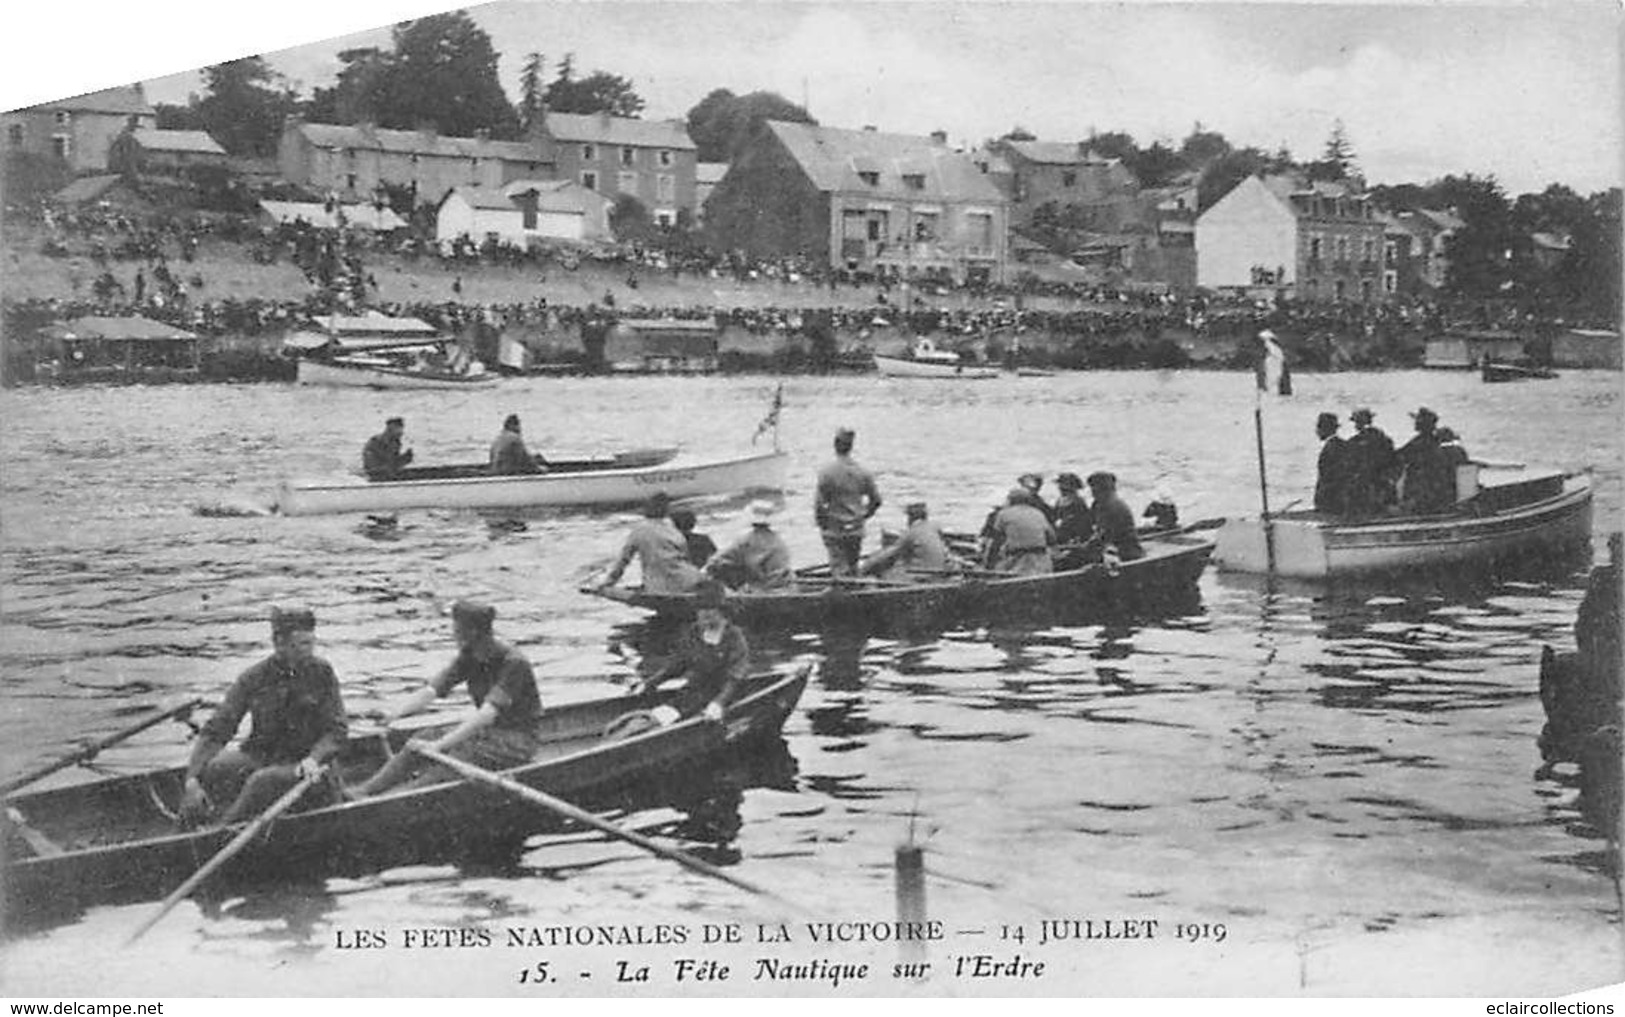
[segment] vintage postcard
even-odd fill
[[[1621,21],[1617,3],[1464,4],[496,2],[453,10],[393,2],[244,11],[167,0],[135,10],[80,1],[8,16],[0,169],[0,772],[5,792],[0,990],[8,997],[1458,997],[1544,1002],[1625,981],[1620,923]]]

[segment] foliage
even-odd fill
[[[520,83],[521,95],[516,111],[521,131],[527,132],[539,125],[545,111],[543,77],[545,70],[545,62],[541,53],[532,51],[527,57],[521,73]]]
[[[697,160],[707,162],[732,162],[769,120],[817,125],[817,121],[802,107],[773,92],[757,91],[739,97],[726,88],[718,88],[709,93],[687,113],[688,134],[697,146]]]
[[[647,240],[654,235],[655,228],[652,216],[645,205],[636,196],[629,194],[621,194],[615,200],[609,214],[609,225],[616,240],[627,241]]]
[[[1010,141],[1034,141],[1038,140],[1036,135],[1021,125],[1018,124],[1013,126],[1011,130],[1006,132],[999,140]]]
[[[160,130],[205,130],[205,126],[194,105],[187,105],[163,103],[156,103],[154,107],[156,118],[156,128]]]
[[[31,152],[14,148],[5,150],[3,162],[0,166],[0,195],[7,205],[26,205],[46,197],[65,186],[72,176],[66,161],[55,155]]]
[[[557,75],[544,92],[543,99],[548,110],[561,113],[580,114],[607,113],[614,116],[635,117],[644,109],[645,102],[635,91],[630,80],[598,69],[583,78],[575,78],[574,54],[567,54],[560,62]]]
[[[285,117],[295,104],[294,94],[283,78],[271,69],[263,57],[255,55],[211,66],[204,70],[205,93],[193,106],[197,121],[227,152],[234,155],[266,156],[275,153]]]

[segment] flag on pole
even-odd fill
[[[770,430],[776,430],[783,403],[783,383],[780,382],[775,391],[769,411],[759,424],[757,429],[752,439],[753,446],[763,434]]]
[[[1258,334],[1258,353],[1255,363],[1255,377],[1258,393],[1275,392],[1280,395],[1292,395],[1291,379],[1284,352],[1278,343],[1274,333],[1267,329]]]

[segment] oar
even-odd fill
[[[468,779],[489,785],[515,797],[626,841],[697,872],[723,881],[752,893],[771,899],[798,911],[805,910],[768,890],[719,869],[680,850],[662,845],[641,834],[622,828],[570,803],[473,764],[459,759],[426,745],[409,743],[408,748],[422,756],[452,770]]]
[[[179,887],[166,898],[158,912],[141,924],[126,941],[125,946],[132,945],[206,879],[238,853],[284,812],[295,804],[306,791],[320,780],[327,768],[323,767],[300,780],[243,829],[226,845]]]
[[[201,697],[194,697],[124,729],[82,746],[52,762],[43,765],[0,786],[0,796],[7,796],[18,789],[60,770],[89,761],[103,750],[162,722],[188,713],[201,703]]]

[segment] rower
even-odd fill
[[[693,599],[695,614],[694,622],[683,630],[671,655],[660,669],[632,689],[633,697],[648,697],[661,685],[678,678],[686,678],[686,683],[672,704],[657,706],[650,712],[657,722],[664,725],[698,714],[709,721],[720,722],[728,705],[738,698],[749,671],[750,649],[743,631],[731,621],[726,611],[726,592],[721,583],[707,577],[695,588]]]
[[[529,452],[521,435],[521,422],[517,414],[510,414],[504,420],[502,429],[491,445],[489,456],[490,472],[496,475],[522,475],[545,471],[545,461]]]
[[[1030,503],[1044,513],[1047,520],[1053,525],[1055,521],[1054,510],[1045,500],[1040,493],[1044,482],[1042,475],[1037,473],[1029,472],[1021,475],[1017,482],[1018,486],[1027,491],[1030,497]]]
[[[538,723],[542,711],[533,667],[523,655],[493,635],[495,607],[462,599],[452,605],[451,614],[458,654],[448,666],[385,718],[386,727],[421,710],[459,685],[466,685],[476,710],[448,732],[426,743],[432,748],[487,769],[501,771],[531,762],[540,746]],[[415,787],[456,779],[455,775],[408,750],[400,753],[350,795],[353,799],[375,795],[409,779]]]
[[[1177,507],[1171,496],[1159,490],[1143,511],[1141,517],[1152,519],[1151,527],[1152,531],[1170,531],[1179,528]]]
[[[959,569],[961,563],[950,552],[939,526],[929,519],[927,504],[921,500],[907,503],[905,510],[907,527],[897,540],[867,559],[859,569],[863,575],[882,575],[894,570],[935,573]]]
[[[397,416],[386,419],[384,431],[370,438],[365,444],[362,455],[364,473],[369,480],[386,481],[397,479],[405,466],[412,462],[414,454],[411,450],[402,451],[401,447],[405,428],[404,418]]]
[[[233,683],[222,702],[199,732],[187,764],[180,812],[184,822],[194,824],[207,819],[215,801],[232,801],[217,821],[230,824],[254,816],[303,779],[315,773],[346,742],[347,722],[338,681],[330,663],[314,655],[316,616],[306,607],[277,608],[271,611],[273,655],[248,668]],[[246,714],[251,717],[250,735],[236,749],[227,749]]]
[[[647,593],[678,594],[690,592],[702,577],[701,570],[689,562],[687,541],[667,517],[670,507],[670,498],[663,492],[656,492],[646,500],[643,511],[644,519],[636,525],[628,535],[619,556],[599,585],[598,589],[607,589],[618,582],[634,558],[638,559],[642,572],[643,588]]]
[[[998,510],[991,521],[985,562],[988,568],[1023,575],[1048,573],[1053,570],[1050,549],[1056,542],[1056,534],[1045,515],[1033,502],[1031,493],[1023,487],[1010,489],[1004,507]]]
[[[770,590],[788,585],[792,578],[790,552],[782,537],[772,530],[772,522],[779,510],[771,501],[757,500],[749,505],[747,511],[751,521],[751,529],[727,548],[713,556],[705,565],[704,572],[733,588],[751,591]]]
[[[1083,548],[1085,560],[1092,562],[1106,561],[1109,557],[1119,561],[1131,561],[1145,556],[1139,540],[1132,512],[1117,493],[1117,482],[1114,474],[1100,470],[1087,478],[1087,484],[1093,497],[1092,511],[1097,530]]]

